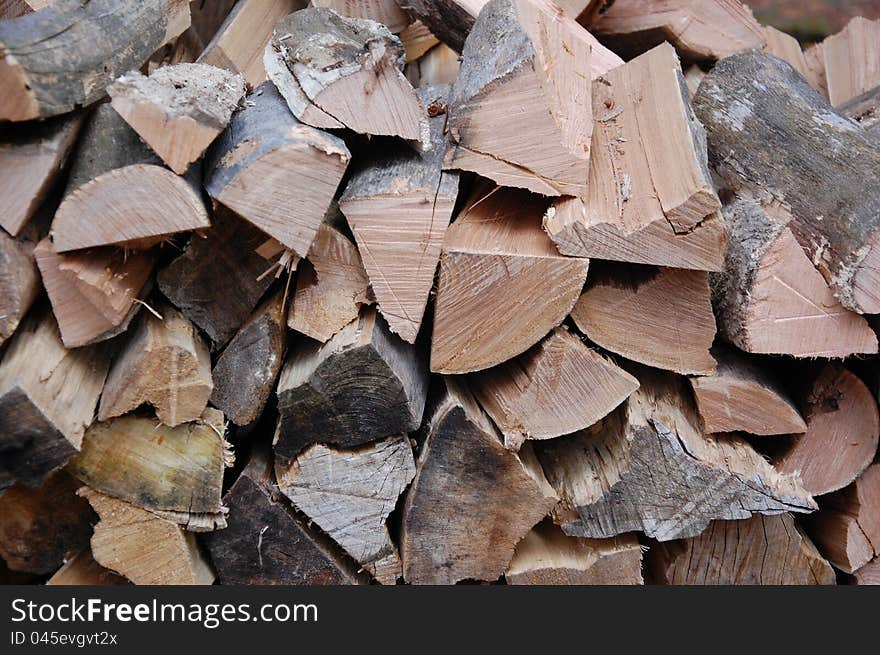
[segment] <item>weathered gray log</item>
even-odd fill
[[[0,347],[10,338],[40,292],[40,280],[33,256],[33,244],[15,240],[0,229]]]
[[[857,122],[868,131],[877,136],[880,136],[880,85],[848,101],[837,108],[839,112]]]
[[[476,0],[400,0],[400,5],[406,10],[425,24],[433,34],[446,44],[458,52],[462,51],[465,41],[473,26],[481,5],[486,3]]]

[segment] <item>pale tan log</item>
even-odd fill
[[[11,337],[28,311],[40,292],[40,281],[32,251],[33,245],[26,241],[14,239],[0,229],[0,347]]]
[[[635,378],[589,347],[564,327],[558,327],[539,344],[522,355],[499,366],[474,375],[469,382],[470,389],[503,435],[505,446],[517,451],[525,440],[553,438],[587,428],[605,416],[624,401],[639,385]]]
[[[453,84],[457,78],[460,70],[460,55],[443,43],[433,48],[414,64],[418,69],[418,84],[423,85],[430,85]]]
[[[331,9],[343,16],[355,18],[368,19],[381,23],[394,33],[402,32],[412,21],[402,8],[397,0],[311,0],[311,6]]]
[[[146,311],[113,364],[102,396],[98,417],[102,421],[125,414],[145,403],[153,406],[160,421],[172,427],[197,419],[202,415],[213,389],[210,354],[207,346],[192,324],[170,304],[157,307],[162,319]]]
[[[794,37],[771,26],[766,26],[762,28],[767,43],[764,48],[764,52],[771,54],[784,60],[793,66],[805,79],[809,79],[810,69],[803,51],[799,42]]]
[[[439,39],[420,21],[416,20],[401,31],[399,36],[405,48],[407,64],[411,64],[423,57],[426,53],[440,44]]]
[[[854,573],[854,584],[861,585],[880,585],[880,558],[877,558]]]
[[[825,67],[824,45],[820,42],[812,45],[803,51],[807,67],[805,77],[811,87],[826,99],[828,99],[827,77]]]
[[[454,374],[478,371],[497,365],[526,351],[560,323],[571,310],[587,276],[589,260],[561,256],[540,226],[540,217],[547,205],[544,199],[520,190],[484,187],[477,188],[468,205],[447,231],[440,263],[439,283],[436,299],[431,356],[431,371],[439,373]]]
[[[854,17],[842,31],[827,38],[822,44],[828,93],[831,104],[836,107],[880,84],[880,20],[871,21],[861,17]]]
[[[57,570],[45,584],[52,586],[94,586],[125,585],[130,584],[128,580],[97,563],[94,559],[89,548],[87,548],[68,559],[62,567]]]
[[[706,74],[698,64],[691,64],[684,72],[685,83],[688,89],[691,98],[693,98],[696,93],[700,83]]]

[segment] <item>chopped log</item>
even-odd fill
[[[454,83],[460,71],[460,59],[458,54],[443,43],[431,49],[424,57],[413,64],[418,67],[418,82],[420,86],[441,85],[450,85]]]
[[[34,248],[34,255],[66,348],[75,348],[109,339],[125,331],[142,304],[140,300],[150,289],[149,281],[155,262],[154,252],[138,251],[127,253],[121,249],[109,247],[66,254],[58,254],[47,237]]]
[[[823,366],[820,373],[814,380],[803,404],[803,415],[808,426],[804,435],[792,437],[790,446],[773,458],[774,464],[781,473],[799,473],[804,488],[814,495],[821,495],[841,489],[855,480],[871,463],[877,451],[880,437],[880,418],[876,401],[867,387],[859,378],[839,365],[830,363]]]
[[[842,31],[825,39],[822,44],[828,93],[831,104],[836,107],[880,85],[880,68],[877,64],[880,53],[880,21],[871,21],[861,17],[854,17]]]
[[[86,548],[70,558],[49,579],[46,584],[52,586],[95,586],[126,585],[131,584],[128,580],[114,572],[97,563],[94,559],[90,549]]]
[[[759,187],[762,193],[785,199],[791,206],[792,232],[846,308],[863,313],[880,313],[880,188],[873,184],[880,161],[880,152],[874,138],[840,115],[804,81],[790,65],[764,53],[751,52],[732,56],[716,66],[703,82],[693,105],[707,130],[711,162],[729,187]]]
[[[483,6],[487,4],[488,0],[399,0],[400,6],[423,23],[448,46],[459,52],[462,51],[465,41],[473,26],[476,18]]]
[[[711,353],[717,363],[717,371],[713,376],[694,377],[690,379],[704,431],[708,433],[734,432],[741,431],[756,435],[779,435],[806,432],[807,427],[794,402],[780,381],[774,376],[769,361],[765,366],[734,349],[719,347],[712,349]]]
[[[497,188],[490,191],[484,186],[476,189],[468,204],[447,231],[441,259],[432,338],[431,370],[438,373],[455,374],[478,371],[497,365],[525,352],[561,322],[571,310],[586,281],[589,260],[561,256],[540,226],[540,218],[548,203],[541,197],[519,190]]]
[[[202,415],[213,390],[210,354],[206,345],[192,324],[180,313],[169,306],[160,306],[161,319],[151,313],[145,313],[125,344],[124,349],[115,359],[107,379],[97,417],[102,421],[125,414],[144,404],[152,405],[160,421],[171,428],[197,419]]]
[[[30,486],[40,485],[52,471],[63,465],[80,447],[85,430],[92,422],[95,409],[109,368],[109,358],[106,350],[95,346],[71,350],[64,349],[54,317],[47,310],[30,314],[12,339],[0,365],[0,488],[7,486],[9,480],[17,480]]]
[[[32,3],[27,0],[0,0],[0,19],[12,19],[36,11],[32,5],[42,0],[36,0]]]
[[[442,171],[445,152],[444,134],[449,87],[422,87],[417,94],[430,115],[430,139],[422,155],[403,144],[383,148],[370,157],[362,159],[360,165],[353,173],[339,202],[339,207],[347,219],[356,240],[380,310],[391,330],[407,342],[415,343],[433,284],[443,242],[455,206],[459,183],[458,173]]]
[[[880,85],[844,103],[839,107],[839,111],[844,115],[852,119],[858,123],[865,129],[875,135],[880,135]]]
[[[827,78],[825,68],[824,47],[822,42],[811,45],[803,51],[807,66],[807,70],[804,77],[813,89],[817,91],[823,98],[828,99]]]
[[[764,26],[763,30],[766,41],[764,51],[786,61],[794,67],[805,79],[809,79],[810,69],[803,51],[798,40],[789,34],[781,31],[769,26]]]
[[[280,290],[255,311],[234,337],[218,359],[213,369],[214,389],[209,401],[221,410],[236,425],[243,426],[253,423],[261,414],[272,392],[282,365],[286,339],[284,292]]]
[[[441,43],[437,37],[420,21],[416,20],[400,31],[399,36],[404,46],[407,64],[411,64],[415,62],[436,46]]]
[[[83,122],[84,114],[74,114],[42,122],[11,126],[0,129],[0,195],[4,200],[4,209],[0,216],[0,224],[11,236],[17,236],[46,198],[66,162]]]
[[[40,574],[48,574],[59,568],[67,557],[87,546],[92,532],[91,525],[93,514],[88,504],[75,494],[79,484],[65,471],[59,471],[50,476],[38,489],[17,484],[7,488],[0,495],[0,555],[11,570]]]
[[[736,521],[714,521],[705,533],[694,538],[653,547],[648,551],[648,566],[656,582],[663,584],[694,585],[836,585],[835,572],[790,515],[786,513],[779,516],[756,516],[748,520]]]
[[[330,9],[311,8],[294,13],[278,22],[264,56],[264,63],[268,76],[277,87],[293,114],[303,123],[319,128],[347,128],[362,134],[395,136],[419,142],[427,128],[425,110],[402,72],[405,62],[403,43],[383,25],[370,20],[343,17]]]
[[[428,424],[428,434],[417,463],[417,473],[404,505],[401,548],[405,581],[416,584],[450,584],[464,580],[495,581],[507,570],[517,544],[552,508],[556,500],[528,444],[518,455],[505,448],[495,428],[465,387],[449,378],[444,378],[445,387]]]
[[[150,247],[169,235],[184,231],[209,227],[210,223],[199,193],[189,182],[170,172],[110,105],[105,104],[96,109],[83,132],[76,158],[73,162],[65,196],[55,215],[52,227],[53,245],[58,252],[115,244],[138,248]]]
[[[514,556],[505,574],[507,584],[523,585],[643,585],[642,568],[642,550],[635,535],[626,535],[606,540],[576,538],[567,536],[550,521],[544,521],[530,531],[516,547]]]
[[[59,0],[42,11],[0,23],[0,119],[18,121],[56,116],[93,103],[105,96],[107,85],[122,73],[140,66],[158,48],[184,31],[191,24],[187,0],[92,0],[86,3],[76,0]]]
[[[197,160],[220,133],[226,128],[236,107],[245,94],[246,86],[243,76],[206,64],[182,63],[159,68],[147,78],[134,70],[118,79],[108,88],[113,107],[174,172],[182,174]]]
[[[159,67],[172,65],[183,62],[194,62],[200,55],[218,32],[238,0],[190,0],[191,25],[177,39],[161,48],[152,56],[145,67],[145,72],[151,73]]]
[[[343,141],[337,137],[302,124],[292,115],[273,85],[266,82],[247,98],[246,107],[235,114],[228,128],[210,150],[207,160],[206,189],[213,199],[231,209],[288,248],[303,256],[307,253],[349,162],[350,154]],[[295,213],[290,212],[290,206],[298,207]]]
[[[639,386],[636,379],[589,347],[564,327],[557,327],[550,335],[529,351],[515,359],[473,376],[468,386],[503,435],[506,447],[517,451],[525,440],[553,438],[587,428],[605,416],[622,403]]]
[[[593,342],[630,360],[683,374],[712,375],[717,368],[710,351],[716,332],[707,272],[699,271],[624,265],[610,263],[593,269],[590,285],[574,306],[571,315],[578,328]]]
[[[226,510],[221,501],[224,468],[232,463],[231,447],[224,439],[224,420],[221,412],[210,407],[198,421],[170,428],[149,417],[130,416],[93,424],[86,433],[81,450],[71,461],[69,471],[94,490],[126,501],[196,531],[210,530],[224,527]]]
[[[877,353],[877,337],[862,317],[842,306],[827,283],[795,239],[790,207],[774,199],[761,201],[741,191],[722,209],[730,236],[726,255],[724,272],[711,278],[714,304],[720,335],[746,352],[791,355],[798,357],[843,357],[853,353]]]
[[[545,472],[561,500],[553,518],[569,536],[604,538],[639,530],[660,542],[700,535],[712,520],[748,519],[753,513],[812,512],[817,506],[795,476],[780,474],[743,439],[736,435],[704,435],[683,379],[671,374],[641,367],[636,375],[641,385],[622,407],[592,427],[571,436],[537,444],[536,449]]]
[[[668,40],[685,58],[701,61],[716,61],[740,51],[763,48],[766,42],[762,27],[755,19],[749,7],[738,0],[663,0],[648,7],[640,0],[616,0],[591,28],[607,46],[628,59],[644,52]]]
[[[315,444],[302,452],[289,466],[276,469],[279,490],[298,508],[383,584],[394,584],[402,573],[398,552],[385,525],[400,496],[415,476],[415,465],[408,436],[395,437],[354,450],[338,450]]]
[[[698,64],[692,64],[683,72],[685,83],[689,92],[690,98],[693,99],[702,80],[706,74]]]
[[[11,337],[40,292],[40,281],[31,250],[31,244],[13,239],[0,229],[0,347]]]
[[[391,32],[398,33],[404,30],[412,21],[396,0],[312,0],[311,5],[315,7],[332,9],[340,15],[353,18],[368,19],[385,25]]]
[[[285,467],[308,445],[318,443],[344,448],[351,448],[392,435],[414,431],[421,423],[427,393],[428,375],[415,348],[391,333],[386,324],[372,307],[364,310],[359,319],[346,326],[325,344],[310,342],[292,353],[282,370],[277,389],[280,418],[274,444],[276,466]]]
[[[98,492],[84,486],[78,493],[88,500],[101,519],[95,526],[91,542],[92,555],[98,564],[125,577],[136,585],[210,585],[215,581],[215,576],[210,564],[199,547],[193,535],[174,523],[133,505]]]
[[[853,583],[857,585],[880,585],[880,558],[877,558],[854,573]]]

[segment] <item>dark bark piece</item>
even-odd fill
[[[861,313],[880,313],[880,263],[880,187],[871,183],[876,177],[880,156],[875,139],[832,108],[786,63],[765,53],[738,54],[720,62],[704,80],[694,102],[695,111],[707,129],[711,163],[730,188],[750,187],[784,200],[791,206],[792,232],[845,307]]]
[[[856,121],[866,130],[876,136],[880,136],[880,85],[854,98],[839,106],[838,110],[842,114]]]
[[[40,278],[34,262],[31,244],[13,239],[4,232],[0,230],[0,347],[12,336],[40,292]]]
[[[466,39],[472,28],[481,8],[486,4],[485,0],[400,0],[399,4],[412,15],[422,21],[441,41],[461,53]]]
[[[121,74],[139,67],[162,45],[182,33],[191,24],[187,0],[59,0],[43,10],[0,24],[0,88],[3,92],[0,102],[0,120],[20,121],[59,115],[93,103],[104,96],[108,85]]]
[[[414,347],[392,334],[374,308],[364,309],[359,319],[348,325],[325,344],[311,342],[294,351],[285,364],[278,383],[278,409],[280,416],[274,447],[277,466],[286,467],[307,445],[317,443],[349,448],[392,435],[414,431],[421,423],[428,387],[428,372]]]

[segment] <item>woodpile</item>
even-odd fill
[[[808,47],[757,20],[739,0],[364,0],[149,0],[0,1],[0,580],[53,584],[416,584],[501,583],[519,585],[880,584],[880,415],[878,411],[880,298],[880,23],[856,18],[842,31]]]

